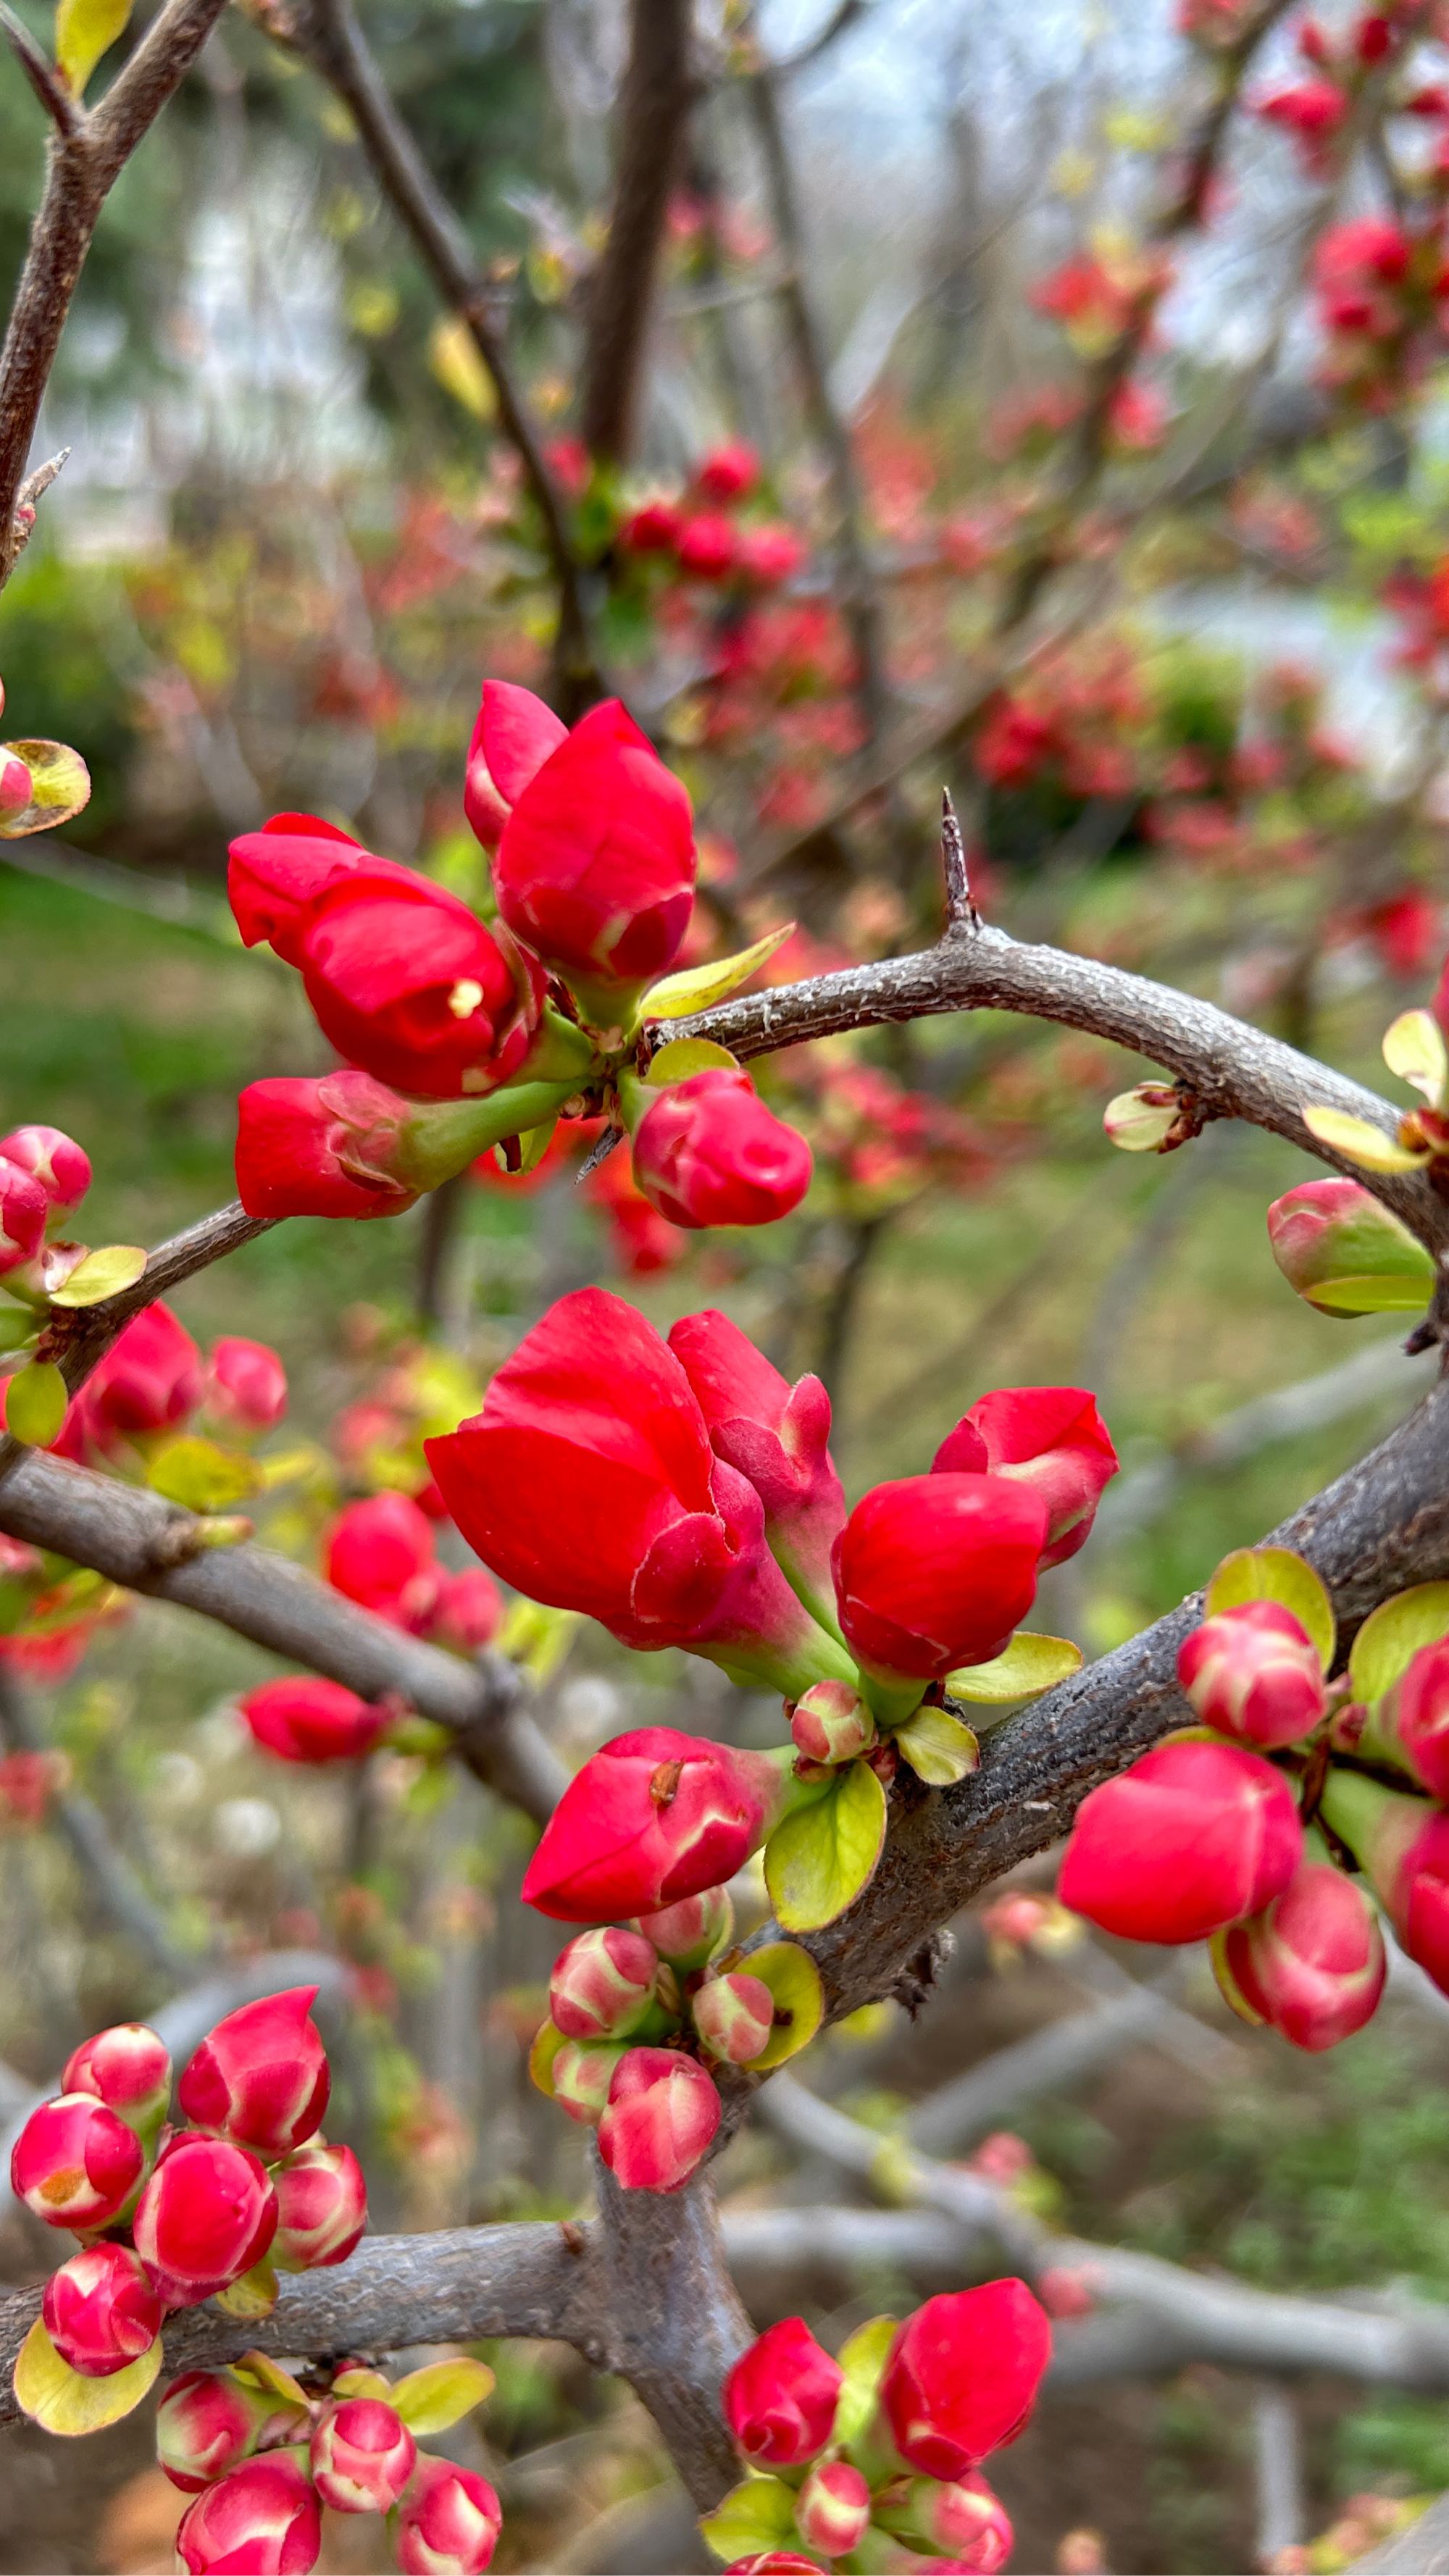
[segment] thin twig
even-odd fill
[[[806,41],[791,54],[775,60],[772,67],[775,78],[788,80],[815,63],[850,29],[869,14],[872,0],[839,0],[839,5],[835,8],[817,34]]]
[[[689,0],[632,0],[629,56],[620,93],[615,187],[607,241],[589,288],[580,421],[583,440],[593,456],[627,462],[635,444],[648,333],[668,206],[697,86],[691,62],[692,10]]]
[[[37,98],[61,134],[66,140],[82,132],[86,121],[83,108],[24,23],[0,0],[0,29],[20,64]]]

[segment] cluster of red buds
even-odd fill
[[[170,2385],[156,2413],[157,2457],[168,2479],[191,2498],[176,2535],[176,2564],[185,2576],[309,2576],[321,2552],[321,2506],[343,2513],[385,2515],[394,2563],[407,2576],[483,2576],[494,2555],[502,2520],[497,2493],[482,2476],[419,2450],[417,2435],[447,2430],[490,2393],[495,2376],[483,2363],[461,2358],[430,2365],[393,2384],[362,2362],[346,2361],[317,2395],[259,2351],[232,2369],[188,2372]]]
[[[723,2414],[750,2474],[700,2526],[713,2552],[730,2562],[729,2576],[805,2576],[824,2565],[929,2567],[933,2576],[989,2576],[1004,2566],[1014,2541],[1011,2522],[980,2470],[981,2461],[1023,2431],[1050,2357],[1051,2335],[1046,2313],[1022,2280],[1008,2279],[930,2299],[901,2324],[887,2315],[860,2327],[835,2360],[818,2344],[801,2318],[787,2318],[769,2329],[737,2360],[724,2382]]]
[[[664,572],[699,582],[757,592],[775,589],[791,579],[804,561],[805,547],[787,522],[771,517],[743,521],[737,514],[758,496],[762,477],[759,459],[751,447],[739,442],[708,452],[696,468],[689,488],[678,498],[657,494],[641,502],[622,520],[616,539],[622,554],[652,561]]]
[[[317,1989],[304,1987],[248,2004],[224,2018],[201,2043],[180,2077],[177,2102],[190,2127],[168,2122],[172,2067],[163,2041],[143,2024],[120,2025],[87,2040],[66,2065],[61,2094],[33,2111],[12,2150],[11,2187],[38,2220],[81,2236],[83,2246],[48,2278],[39,2317],[15,2367],[19,2405],[50,2430],[75,2430],[76,2382],[127,2377],[113,2416],[139,2402],[161,2366],[160,2332],[165,2313],[218,2297],[237,2314],[263,2316],[275,2302],[277,2270],[297,2272],[344,2262],[364,2231],[367,2203],[361,2170],[349,2148],[325,2143],[319,2132],[331,2085],[326,2055],[309,2011]]]
[[[487,682],[469,750],[464,803],[473,831],[492,858],[492,921],[423,874],[372,853],[314,816],[284,815],[232,844],[229,893],[244,941],[264,941],[301,972],[318,1024],[345,1064],[322,1079],[264,1079],[241,1094],[237,1160],[238,1192],[251,1215],[385,1216],[497,1147],[511,1169],[529,1169],[546,1149],[557,1122],[604,1112],[631,1135],[634,1180],[652,1206],[676,1227],[764,1224],[790,1212],[810,1184],[809,1147],[760,1100],[746,1071],[719,1047],[676,1042],[635,1070],[646,1022],[682,1016],[744,982],[779,939],[763,940],[737,958],[668,976],[689,927],[697,865],[689,797],[617,700],[594,707],[571,732],[527,689]]]

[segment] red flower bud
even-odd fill
[[[1329,1827],[1344,1840],[1360,1862],[1389,1915],[1402,1946],[1444,1992],[1449,1992],[1449,1815],[1419,1798],[1392,1792],[1366,1776],[1331,1765],[1322,1792],[1322,1814]]]
[[[284,1761],[307,1764],[357,1759],[369,1752],[389,1722],[389,1710],[365,1701],[343,1686],[315,1675],[300,1675],[282,1678],[243,1695],[237,1704],[256,1742]]]
[[[871,2518],[871,2492],[862,2472],[843,2459],[819,2463],[809,2474],[798,2492],[795,2508],[796,2525],[806,2546],[831,2559],[853,2552],[862,2540]]]
[[[1119,1466],[1116,1453],[1091,1393],[1076,1388],[1024,1388],[998,1390],[979,1398],[937,1453],[932,1472],[979,1472],[1020,1480],[1041,1496],[1048,1513],[1046,1542],[1040,1562],[1044,1570],[1077,1553],[1089,1534],[1102,1491]],[[968,1454],[976,1445],[961,1438],[968,1429],[980,1440],[984,1454]]]
[[[91,1184],[92,1166],[84,1150],[63,1132],[51,1126],[34,1124],[17,1129],[0,1140],[0,1157],[32,1175],[44,1191],[52,1219],[71,1213],[83,1200]]]
[[[737,541],[736,531],[730,519],[720,513],[704,512],[687,518],[680,531],[677,551],[681,569],[700,580],[712,582],[725,580],[735,566]]]
[[[522,1899],[553,1919],[586,1923],[647,1913],[725,1881],[757,1849],[776,1820],[787,1788],[782,1758],[748,1753],[666,1728],[645,1728],[612,1739],[581,1768],[555,1808],[523,1879]]]
[[[321,1078],[270,1078],[248,1085],[239,1096],[235,1164],[238,1193],[249,1216],[271,1219],[301,1215],[362,1219],[394,1215],[413,1205],[420,1189],[397,1169],[411,1106],[366,1074],[348,1068]]]
[[[309,2467],[318,2493],[324,2503],[345,2513],[388,2512],[398,2501],[412,2473],[417,2454],[414,2437],[392,2407],[377,2398],[349,2398],[324,2413],[311,2438]]]
[[[505,1615],[501,1593],[484,1568],[477,1566],[452,1574],[442,1573],[438,1600],[427,1632],[432,1640],[463,1654],[475,1654],[494,1639]]]
[[[805,1195],[811,1179],[812,1155],[804,1138],[765,1107],[743,1067],[710,1066],[659,1092],[640,1122],[633,1139],[633,1171],[638,1187],[667,1220],[686,1229],[770,1223],[789,1214]]]
[[[1201,1741],[1164,1744],[1089,1794],[1079,1810],[1058,1883],[1059,1901],[1119,1938],[1172,1945],[1199,1940],[1266,1905],[1288,1885],[1302,1858],[1302,1830],[1288,1779],[1257,1754]]]
[[[762,2469],[798,2468],[829,2444],[844,2373],[837,2362],[818,2344],[802,2318],[781,2319],[753,2342],[731,2367],[723,2383],[722,2408],[733,2437],[747,2458]]]
[[[324,1553],[324,1570],[328,1581],[345,1596],[401,1627],[419,1630],[427,1624],[436,1604],[440,1578],[435,1559],[433,1525],[414,1500],[401,1492],[389,1490],[345,1506],[331,1527]]]
[[[1051,2329],[1042,2307],[1022,2281],[1006,2278],[969,2291],[932,2297],[906,2321],[894,2343],[881,2385],[881,2406],[897,2452],[912,2468],[947,2482],[961,2477],[992,2451],[1015,2438],[1029,2416],[1051,2353]]]
[[[949,2484],[925,2477],[910,2480],[902,2502],[876,2510],[879,2524],[895,2536],[933,2551],[949,2553],[953,2566],[974,2576],[993,2576],[1006,2565],[1015,2537],[1007,2512],[983,2476],[973,2472]],[[940,2562],[933,2561],[933,2576]]]
[[[365,2230],[367,2215],[366,2187],[361,2167],[351,2148],[314,2138],[298,2148],[273,2168],[271,2178],[278,2205],[278,2224],[268,2257],[276,2269],[290,2273],[337,2266],[353,2251]]]
[[[488,929],[461,900],[419,874],[409,882],[359,871],[338,881],[309,906],[299,942],[307,996],[323,1032],[346,1060],[397,1090],[432,1100],[483,1095],[506,1083],[522,1064],[539,1021],[545,980],[537,963]]]
[[[793,1388],[737,1326],[721,1313],[712,1310],[679,1319],[670,1330],[669,1347],[682,1367],[704,1418],[715,1454],[750,1481],[763,1503],[768,1544],[806,1602],[832,1604],[831,1548],[847,1517],[843,1491],[828,1445],[831,1421],[830,1399],[819,1378],[804,1376]]]
[[[1433,1266],[1430,1257],[1407,1228],[1360,1184],[1345,1177],[1301,1184],[1271,1205],[1266,1215],[1270,1246],[1277,1266],[1296,1293],[1324,1313],[1348,1317],[1364,1311],[1359,1292],[1389,1278],[1404,1282],[1404,1303],[1413,1301],[1416,1280],[1421,1280],[1424,1303],[1432,1292]]]
[[[132,2230],[136,2249],[169,2308],[195,2305],[241,2277],[268,2251],[276,2227],[279,2205],[265,2169],[256,2155],[226,2140],[183,2134],[162,2156],[138,2200]]]
[[[733,2562],[724,2572],[724,2576],[819,2576],[819,2562],[786,2550],[770,2550]],[[933,2576],[940,2576],[940,2571],[933,2571]]]
[[[130,2127],[91,2093],[77,2091],[42,2104],[30,2115],[13,2148],[10,2168],[12,2189],[36,2217],[48,2224],[81,2232],[106,2226],[122,2211],[141,2175],[144,2163],[143,2145]]]
[[[250,2455],[265,2438],[296,2427],[300,2420],[294,2407],[282,2406],[274,2395],[226,2370],[218,2372],[192,2371],[177,2378],[164,2393],[156,2414],[157,2461],[172,2484],[186,2493],[198,2493]]]
[[[618,533],[618,544],[625,552],[640,554],[671,554],[676,551],[683,522],[681,512],[675,504],[657,499],[642,505],[621,523]]]
[[[0,1276],[34,1258],[43,1244],[49,1208],[46,1190],[27,1168],[0,1156]]]
[[[762,1980],[738,1970],[707,1981],[691,1999],[691,2012],[701,2039],[712,2055],[733,2064],[748,2064],[758,2057],[770,2041],[774,2020],[774,1998]]]
[[[600,2154],[621,2187],[667,2193],[681,2188],[703,2161],[720,2122],[720,2098],[712,2080],[696,2061],[664,2048],[637,2048],[629,2050],[616,2070],[598,2132]]]
[[[1394,1747],[1418,1781],[1438,1800],[1449,1798],[1449,1639],[1441,1639],[1419,1649],[1398,1681],[1375,1710],[1372,1721],[1375,1737]]]
[[[734,568],[737,574],[762,589],[773,589],[790,580],[805,561],[806,547],[794,529],[781,520],[741,530],[737,536]]]
[[[107,1456],[130,1441],[169,1429],[185,1421],[199,1406],[202,1393],[202,1366],[198,1347],[168,1307],[158,1302],[142,1309],[126,1326],[90,1376],[67,1418],[67,1432],[75,1425],[89,1446]]]
[[[414,2483],[388,2523],[395,2564],[404,2576],[481,2576],[491,2563],[503,2520],[497,2494],[487,2480],[444,2459],[423,2455],[418,2462]]]
[[[1268,1750],[1287,1745],[1309,1733],[1323,1715],[1325,1698],[1321,1660],[1305,1629],[1291,1611],[1272,1601],[1254,1601],[1211,1617],[1185,1639],[1177,1658],[1177,1675],[1201,1721],[1221,1732]]]
[[[625,2038],[649,2015],[658,1976],[658,1957],[650,1942],[637,1933],[612,1927],[586,1931],[568,1944],[555,1963],[550,1983],[550,2013],[556,2027],[568,2037],[578,2039]]]
[[[716,1659],[736,1676],[796,1690],[844,1663],[839,1648],[809,1619],[765,1544],[761,1501],[751,1485],[711,1451],[706,1425],[681,1365],[637,1310],[599,1289],[585,1289],[557,1302],[494,1375],[481,1414],[424,1447],[448,1510],[475,1551],[494,1572],[532,1599],[590,1614],[631,1647],[687,1645]],[[630,1904],[597,1908],[590,1920],[666,1901],[643,1890]]]
[[[1222,1932],[1214,1942],[1214,1963],[1227,2001],[1273,2026],[1295,2046],[1314,2053],[1328,2049],[1366,2025],[1377,2007],[1386,1978],[1386,1954],[1376,1915],[1359,1885],[1329,1865],[1306,1863],[1268,1907]]]
[[[171,2063],[168,2051],[157,2033],[139,2022],[111,2027],[86,2040],[70,2057],[62,2075],[63,2094],[87,2093],[105,2104],[129,2126],[143,2134],[154,2128],[165,2114],[170,2095]]]
[[[718,1886],[634,1919],[631,1928],[642,1934],[660,1956],[682,1975],[704,1967],[710,1957],[727,1944],[733,1930],[734,1910],[727,1888]]]
[[[73,2369],[88,2377],[107,2377],[124,2368],[150,2349],[162,2327],[163,2305],[134,2251],[118,2244],[100,2244],[83,2249],[62,2265],[47,2281],[42,2300],[42,2318],[56,2350]]]
[[[841,1627],[858,1660],[870,1670],[922,1680],[939,1679],[960,1666],[989,1660],[1002,1650],[1034,1598],[1037,1566],[1048,1524],[1047,1505],[1029,1486],[990,1474],[937,1472],[878,1485],[858,1503],[835,1547],[834,1558]]]
[[[464,792],[465,814],[476,837],[488,852],[495,852],[511,810],[536,772],[567,737],[566,725],[534,693],[516,684],[487,680],[484,687],[468,751]]]
[[[571,2118],[581,2125],[597,2126],[607,2104],[614,2075],[628,2051],[623,2043],[565,2039],[557,2050],[549,2073],[554,2098]]]
[[[699,463],[695,479],[701,496],[713,502],[726,505],[744,500],[755,490],[760,478],[759,459],[754,449],[742,441],[709,451]]]
[[[792,1738],[798,1753],[806,1760],[819,1764],[839,1765],[870,1749],[877,1739],[876,1723],[864,1698],[849,1684],[838,1680],[813,1684],[792,1710],[790,1721]]]
[[[284,813],[272,818],[260,831],[243,835],[229,846],[228,897],[245,946],[266,941],[285,962],[297,968],[301,963],[300,942],[311,903],[335,883],[363,871],[410,881],[416,872],[366,851],[353,837],[314,816]]]
[[[312,2135],[325,2115],[331,2080],[323,2044],[308,2012],[318,1989],[311,1985],[260,1998],[227,2015],[202,2042],[182,2074],[178,2090],[181,2107],[197,2125],[222,2133],[268,2157],[280,2157]]]
[[[637,988],[666,971],[677,954],[691,913],[696,864],[689,797],[617,700],[592,708],[524,788],[504,827],[493,872],[500,915],[514,933],[593,1000],[592,1009],[621,1017]]]
[[[307,2576],[316,2564],[321,2545],[320,2509],[309,2478],[290,2455],[273,2453],[247,2462],[204,2490],[184,2514],[176,2535],[177,2566],[189,2576]]]
[[[285,1369],[277,1354],[268,1345],[237,1336],[221,1336],[214,1345],[205,1372],[203,1399],[207,1410],[217,1419],[257,1434],[273,1427],[287,1410],[288,1390]]]

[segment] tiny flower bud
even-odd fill
[[[391,2406],[376,2398],[353,2398],[325,2411],[312,2436],[309,2456],[313,2479],[322,2502],[343,2513],[388,2512],[397,2503],[411,2475],[417,2455],[414,2437]]]
[[[319,2128],[330,2092],[330,2076],[321,2038],[308,2014],[317,1991],[314,1985],[264,1997],[226,2016],[204,2039],[181,2076],[178,2092],[181,2108],[196,2124],[225,2134],[265,2156],[282,2156]]]
[[[129,2023],[104,2030],[83,2043],[68,2060],[62,2079],[63,2093],[88,2093],[101,2101],[144,2139],[153,2133],[165,2114],[170,2098],[171,2063],[168,2051],[157,2033],[141,2023]]]
[[[276,2396],[227,2370],[217,2372],[191,2371],[171,2383],[156,2410],[157,2461],[172,2484],[186,2493],[198,2493],[248,2457],[264,2439],[299,2425],[297,2410],[280,2404]]]
[[[1360,1184],[1346,1177],[1301,1184],[1269,1207],[1267,1221],[1271,1250],[1280,1271],[1298,1295],[1327,1315],[1352,1316],[1391,1304],[1411,1311],[1431,1296],[1435,1272],[1432,1258],[1405,1226]]]
[[[235,1336],[223,1336],[213,1345],[204,1380],[204,1402],[212,1416],[246,1431],[260,1433],[273,1427],[286,1411],[288,1396],[286,1373],[277,1354],[265,1344]]]
[[[774,1999],[762,1980],[738,1970],[705,1982],[692,1998],[691,2009],[700,2038],[713,2055],[733,2064],[748,2064],[758,2057],[767,2045],[773,2028]]]
[[[7,817],[22,812],[32,802],[34,794],[32,775],[26,763],[8,751],[0,751],[0,813]]]
[[[859,2545],[871,2518],[871,2491],[861,2471],[844,2460],[822,2462],[810,2471],[797,2495],[794,2519],[806,2546],[831,2559],[851,2553]]]
[[[859,1692],[846,1681],[828,1680],[812,1684],[796,1705],[790,1717],[791,1734],[798,1752],[810,1762],[833,1765],[843,1763],[866,1751],[875,1743],[877,1732],[873,1715]]]
[[[725,2377],[722,2400],[726,2420],[741,2451],[757,2466],[767,2469],[798,2467],[810,2460],[829,2443],[843,2378],[841,2367],[816,2341],[801,2317],[782,2319],[755,2340],[735,2362]]]
[[[132,2230],[136,2248],[168,2306],[193,2306],[241,2277],[268,2251],[277,2224],[278,2202],[263,2165],[256,2156],[225,2140],[186,2134],[164,2153],[137,2203]]]
[[[711,1956],[726,1946],[734,1927],[734,1906],[725,1886],[708,1888],[665,1909],[636,1917],[631,1928],[643,1935],[662,1958],[683,1976],[703,1967]]]
[[[421,2455],[411,2487],[389,2520],[388,2531],[395,2562],[402,2576],[483,2576],[491,2563],[503,2520],[496,2490],[480,2475],[440,2458]]]
[[[46,1195],[52,1220],[71,1213],[84,1198],[91,1184],[92,1166],[83,1149],[59,1129],[44,1125],[29,1125],[0,1138],[0,1157],[33,1175]]]
[[[806,1194],[812,1173],[812,1152],[802,1135],[779,1119],[758,1097],[743,1066],[711,1066],[659,1091],[639,1123],[633,1142],[633,1176],[646,1197],[670,1223],[693,1230],[722,1225],[763,1225],[788,1215]]]
[[[565,2040],[552,2060],[551,2079],[554,2097],[571,2117],[582,2124],[597,2125],[607,2104],[612,2080],[627,2051],[622,2042]]]
[[[283,1761],[311,1765],[362,1758],[371,1750],[391,1720],[388,1709],[366,1701],[342,1685],[315,1675],[296,1675],[264,1684],[242,1696],[238,1705],[255,1741]]]
[[[1145,1083],[1111,1100],[1103,1114],[1103,1128],[1110,1142],[1122,1150],[1132,1152],[1160,1152],[1167,1137],[1182,1115],[1181,1103],[1174,1088],[1161,1084]]]
[[[942,2483],[931,2477],[910,2479],[900,2500],[877,2508],[876,2519],[892,2535],[935,2552],[948,2553],[954,2566],[975,2576],[995,2576],[1010,2556],[1014,2535],[1008,2515],[986,2480],[974,2471],[953,2482]]]
[[[1272,1601],[1253,1601],[1210,1617],[1184,1640],[1177,1659],[1178,1677],[1201,1721],[1219,1731],[1266,1750],[1286,1746],[1310,1732],[1324,1713],[1325,1697],[1321,1659],[1301,1623],[1289,1610]]]
[[[550,1986],[550,2016],[566,2037],[577,2039],[623,2039],[639,2028],[649,2013],[655,1992],[659,1958],[651,1943],[640,1934],[615,1927],[602,1927],[582,1933],[566,1947],[554,1965]]]
[[[307,2475],[290,2454],[278,2453],[247,2461],[201,2493],[185,2513],[176,2534],[176,2564],[188,2576],[308,2576],[321,2551],[321,2522],[317,2498]]]
[[[89,2092],[75,2092],[41,2105],[28,2119],[11,2153],[12,2190],[37,2217],[49,2224],[82,2232],[105,2226],[120,2214],[141,2175],[145,2159],[141,2142],[127,2124]]]
[[[46,2282],[41,2314],[55,2349],[72,2368],[88,2377],[107,2377],[124,2368],[149,2350],[162,2326],[162,2302],[132,2249],[112,2243],[85,2248],[66,2261]]]
[[[347,2145],[328,2145],[315,2136],[273,2168],[271,2178],[278,2205],[278,2224],[268,2257],[277,2270],[293,2273],[342,2263],[356,2246],[367,2224],[366,2184],[358,2160]]]
[[[1371,1721],[1374,1741],[1395,1749],[1414,1776],[1437,1800],[1449,1799],[1449,1639],[1440,1639],[1419,1649],[1400,1678],[1373,1711]]]
[[[703,2160],[720,2122],[720,2098],[711,2077],[694,2061],[668,2049],[638,2048],[627,2051],[615,2072],[599,2129],[600,2153],[622,2188],[668,2192],[680,2188]]]

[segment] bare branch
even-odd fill
[[[817,34],[806,41],[793,53],[775,60],[771,68],[776,79],[789,79],[818,61],[848,30],[869,14],[872,0],[840,0]]]
[[[0,0],[0,30],[17,58],[35,94],[62,137],[68,139],[80,133],[86,122],[83,109],[24,23]]]
[[[1267,2567],[1276,2561],[1280,2552],[1301,2547],[1305,2537],[1305,2509],[1301,2434],[1296,2403],[1291,2391],[1276,2379],[1265,2379],[1255,2388],[1252,2411],[1257,2499],[1256,2553],[1258,2566]]]
[[[1354,2563],[1354,2576],[1449,2576],[1449,2494],[1437,2498],[1418,2521]]]
[[[603,2302],[608,2321],[604,2349],[590,2357],[628,2380],[655,2418],[696,2504],[707,2509],[737,2481],[740,2464],[720,2413],[719,2390],[726,2370],[752,2338],[753,2330],[728,2274],[713,2190],[700,2178],[679,2194],[621,2191],[595,2151],[593,2162],[600,2208],[595,2257],[604,2278]]]
[[[633,452],[651,312],[668,204],[698,86],[691,64],[692,10],[689,0],[632,0],[629,57],[620,93],[616,181],[607,242],[590,285],[580,418],[582,437],[591,454],[624,462]]]

